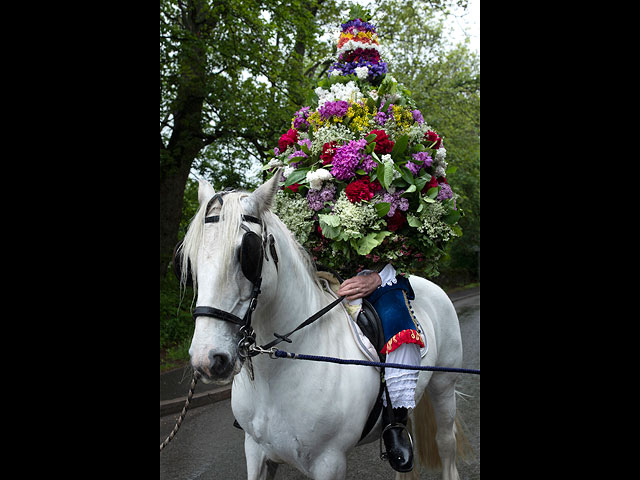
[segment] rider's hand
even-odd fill
[[[359,275],[344,281],[341,285],[337,293],[341,296],[346,296],[347,300],[351,301],[360,298],[366,297],[375,291],[377,287],[381,285],[381,278],[379,274],[375,272],[371,273],[372,274]]]

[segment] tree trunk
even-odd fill
[[[192,163],[202,148],[206,145],[202,129],[203,113],[203,104],[206,94],[207,75],[205,53],[198,40],[203,22],[199,20],[203,3],[197,0],[189,3],[187,9],[183,11],[182,23],[186,31],[190,33],[182,43],[180,53],[180,64],[181,76],[173,113],[173,130],[167,147],[161,143],[160,162],[160,279],[165,275],[177,240],[177,236],[182,214],[184,191]]]

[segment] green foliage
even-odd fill
[[[160,351],[167,350],[190,342],[194,328],[194,323],[190,313],[191,301],[193,294],[192,288],[188,288],[183,294],[180,293],[178,281],[173,274],[169,274],[161,281],[160,290]]]

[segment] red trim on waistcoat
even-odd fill
[[[395,350],[401,345],[405,343],[416,343],[422,348],[425,346],[422,337],[416,330],[410,329],[406,329],[396,334],[388,341],[380,352],[380,353],[387,354]]]

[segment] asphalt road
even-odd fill
[[[191,410],[187,415],[178,434],[160,455],[160,480],[167,480],[242,480],[247,478],[244,454],[244,433],[232,426],[233,418],[229,399]],[[460,476],[462,480],[476,480],[480,478],[480,377],[476,375],[462,374],[456,389],[464,394],[457,403],[467,436],[474,450],[476,458],[468,463],[457,462]],[[455,303],[460,322],[464,349],[463,368],[480,369],[480,295],[459,300]],[[392,480],[395,473],[387,463],[379,460],[379,444],[375,442],[353,449],[348,456],[347,480]],[[275,480],[303,480],[307,478],[292,467],[280,464]],[[175,424],[177,414],[160,417],[160,443],[164,440]],[[420,480],[440,480],[440,474],[422,471]]]

